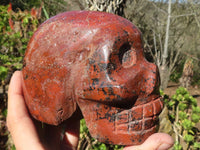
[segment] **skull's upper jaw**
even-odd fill
[[[115,73],[115,76],[109,76],[109,74],[104,73],[101,75],[96,77],[96,76],[93,77],[83,78],[82,82],[77,82],[79,83],[75,86],[77,87],[75,92],[78,97],[78,99],[83,99],[93,101],[98,101],[99,103],[103,103],[109,105],[121,108],[121,107],[128,108],[132,107],[134,104],[134,106],[143,104],[148,102],[159,97],[159,76],[158,71],[154,67],[155,72],[147,70],[150,68],[144,68],[140,67],[141,68],[137,69],[138,67],[136,67],[132,69],[132,75],[131,71],[126,73],[131,75],[124,76],[117,76]]]

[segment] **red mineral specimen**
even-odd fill
[[[162,109],[163,105],[159,93],[159,75],[157,67],[153,64],[146,61],[143,52],[143,47],[141,38],[141,34],[137,27],[127,20],[121,17],[108,13],[89,11],[74,11],[63,13],[51,18],[42,24],[34,34],[30,41],[24,58],[23,77],[23,87],[25,99],[29,110],[33,117],[45,123],[56,125],[69,118],[79,107],[86,121],[86,123],[92,136],[102,142],[113,144],[128,145],[141,144],[145,139],[156,131],[158,124],[158,116]]]

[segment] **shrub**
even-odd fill
[[[31,12],[18,10],[17,12],[12,11],[12,6],[11,4],[7,6],[0,5],[0,57],[0,80],[3,81],[5,80],[9,72],[22,68],[22,64],[23,56],[29,40],[33,33],[37,28],[38,24],[39,24],[38,19],[34,12],[35,11],[33,8]]]
[[[198,136],[200,132],[198,128],[196,128],[196,124],[199,122],[200,118],[200,107],[197,106],[197,100],[189,94],[189,93],[185,88],[181,87],[177,89],[175,94],[174,94],[170,100],[165,99],[165,103],[169,110],[169,117],[172,124],[175,135],[175,142],[174,149],[177,150],[181,150],[183,149],[183,144],[184,142],[187,146],[188,147],[184,147],[186,149],[200,149],[200,145],[199,140],[200,142],[200,137]]]
[[[0,99],[1,103],[0,108],[0,130],[1,132],[0,139],[5,139],[0,142],[0,149],[5,149],[6,146],[8,150],[9,149],[14,149],[14,148],[13,144],[9,143],[8,134],[6,130],[6,125],[5,121],[7,111],[6,107],[7,103],[7,90],[6,86],[9,82],[9,80],[13,71],[17,70],[22,68],[22,62],[25,50],[27,46],[29,40],[33,33],[36,29],[39,23],[37,15],[36,16],[37,12],[34,8],[32,11],[22,11],[18,9],[19,10],[15,13],[12,9],[12,5],[11,4],[7,6],[0,5],[0,84],[2,89],[3,89],[0,94]]]

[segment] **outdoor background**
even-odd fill
[[[23,58],[29,39],[40,24],[51,17],[61,12],[75,10],[83,10],[104,11],[116,14],[128,19],[140,29],[143,36],[144,50],[145,56],[148,61],[153,62],[158,66],[160,72],[161,82],[160,90],[165,102],[165,107],[163,112],[160,116],[160,126],[159,131],[170,134],[175,139],[175,146],[171,149],[179,150],[196,149],[200,149],[200,86],[200,0],[112,0],[1,0],[0,3],[0,150],[9,149],[15,149],[12,140],[6,127],[7,103],[7,90],[11,75],[16,70],[22,69],[22,64]],[[104,150],[111,149],[122,149],[124,146],[110,145],[101,143],[92,138],[89,133],[84,120],[81,120],[81,131],[80,136],[79,149],[100,149]]]

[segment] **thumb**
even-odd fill
[[[152,135],[142,144],[137,146],[129,146],[124,148],[124,150],[167,150],[171,147],[173,146],[174,142],[172,138],[172,137],[165,133],[156,133]]]
[[[7,126],[11,134],[16,147],[16,149],[25,150],[29,149],[33,150],[37,149],[38,150],[43,149],[41,144],[35,127],[28,113],[23,96],[22,87],[22,73],[18,71],[16,71],[13,75],[10,82],[8,93],[8,107],[7,122]]]

